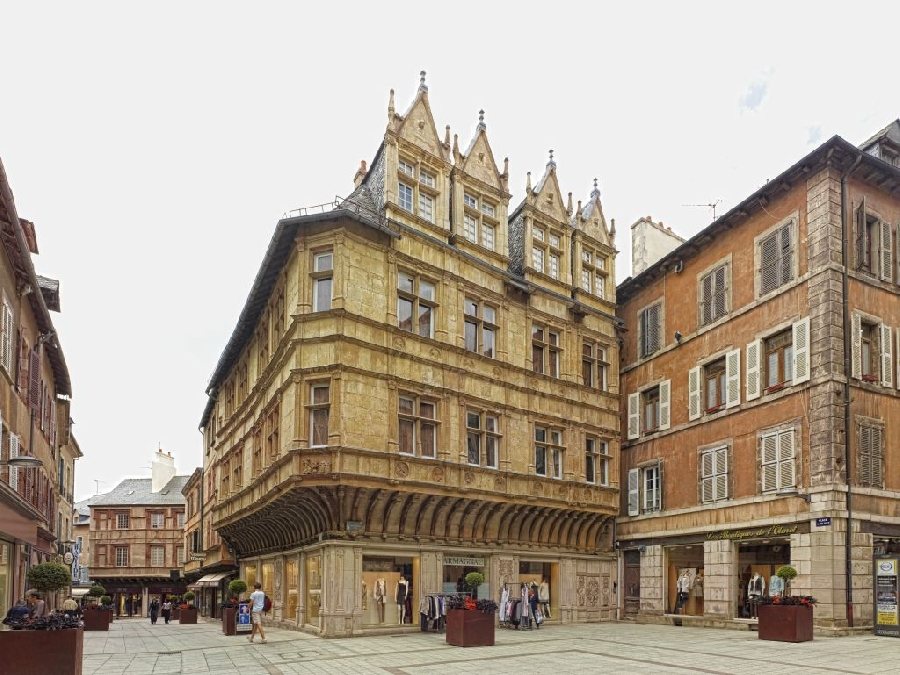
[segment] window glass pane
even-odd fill
[[[582,363],[582,374],[583,384],[586,386],[593,386],[593,362],[585,359]]]
[[[538,228],[534,228],[533,231],[533,238],[539,241],[544,241],[544,232],[543,230]]]
[[[466,239],[472,242],[477,242],[477,221],[470,215],[466,214],[464,217],[464,235]]]
[[[419,201],[419,215],[426,220],[430,222],[434,222],[433,203],[433,198],[425,194],[420,194]]]
[[[434,301],[435,297],[435,287],[433,283],[429,281],[421,280],[419,286],[419,297],[426,300],[430,301]]]
[[[473,316],[473,317],[478,315],[478,302],[469,298],[466,298],[464,302],[464,313],[469,316]]]
[[[466,423],[468,428],[473,429],[480,429],[480,413],[467,412],[467,419]]]
[[[493,226],[484,224],[482,224],[482,246],[490,250],[494,250],[494,243],[495,239],[494,235],[495,231]]]
[[[332,291],[332,278],[315,279],[314,311],[327,311],[331,309]]]
[[[560,237],[557,235],[551,234],[549,238],[550,245],[555,248],[559,248],[560,246]]]
[[[535,427],[535,440],[541,442],[546,441],[546,429],[542,427]]]
[[[465,349],[469,351],[477,351],[477,324],[469,321],[464,321],[464,335]]]
[[[544,351],[543,347],[537,345],[533,345],[532,350],[532,355],[533,371],[541,375],[544,371],[543,357],[544,359]]]
[[[490,467],[497,468],[497,449],[499,442],[497,438],[490,436],[486,437],[486,452],[485,465]]]
[[[422,305],[419,307],[418,328],[419,326],[418,335],[425,337],[433,337],[433,315],[432,308],[426,305]]]
[[[539,272],[543,272],[544,268],[544,263],[543,250],[536,248],[532,249],[533,266],[535,270]]]
[[[477,433],[467,433],[467,460],[469,464],[480,465],[481,461],[480,454],[480,442],[481,436]]]
[[[435,187],[435,176],[427,171],[421,170],[419,178],[420,183],[429,187]]]
[[[329,252],[327,253],[323,253],[315,255],[315,262],[314,271],[317,272],[329,271],[333,269],[333,254]]]
[[[495,323],[496,316],[495,315],[495,308],[485,305],[483,308],[483,318],[485,322],[490,323]]]
[[[583,250],[582,253],[582,257],[583,261],[589,264],[593,263],[592,262],[592,253],[589,251]]]
[[[549,344],[554,346],[558,346],[559,344],[559,333],[549,332]]]
[[[549,351],[549,375],[553,377],[559,377],[559,353],[555,351]]]
[[[398,327],[404,330],[412,331],[412,322],[413,302],[404,298],[398,298]]]
[[[398,274],[398,289],[407,292],[412,293],[414,289],[414,278],[410,275],[402,272]]]
[[[793,350],[792,346],[786,346],[783,353],[784,363],[784,382],[790,382],[793,378],[793,367],[792,360]]]
[[[436,451],[436,429],[434,424],[428,423],[423,423],[421,426],[421,435],[422,445],[421,452],[423,457],[435,457]]]
[[[400,159],[399,168],[400,172],[410,176],[415,176],[415,169],[413,165]]]
[[[401,182],[400,182],[398,187],[399,205],[402,208],[408,211],[412,212],[413,208],[413,188]]]
[[[478,201],[474,196],[464,192],[464,205],[473,208],[477,208]]]
[[[552,475],[557,478],[562,478],[562,461],[561,454],[562,456],[561,450],[553,449],[551,453],[553,465],[552,469],[553,473]]]
[[[587,482],[592,483],[595,481],[594,456],[592,452],[588,452],[586,455],[586,461],[585,476]]]
[[[493,217],[495,216],[495,206],[491,204],[486,202],[482,202],[482,212],[486,215]]]
[[[414,403],[413,399],[402,397],[399,400],[399,409],[400,413],[410,415],[414,414]]]
[[[313,389],[313,403],[316,404],[324,403],[328,403],[329,397],[329,386],[314,386]]]
[[[536,446],[535,461],[535,470],[538,475],[546,475],[546,448],[542,446]]]
[[[544,332],[542,327],[535,325],[533,325],[532,330],[532,339],[538,341],[543,341]]]
[[[412,420],[402,419],[401,418],[399,426],[399,452],[407,454],[414,454],[415,423]]]
[[[591,273],[589,270],[583,269],[581,274],[581,278],[582,288],[586,291],[590,292],[592,290]]]
[[[485,422],[486,420],[486,427],[487,431],[496,433],[499,429],[498,425],[498,421],[496,417],[491,416],[487,416]]]
[[[558,445],[562,445],[562,435],[560,431],[552,430],[550,432],[550,440],[552,444]]]
[[[779,383],[778,362],[778,352],[772,352],[768,354],[767,363],[767,387],[775,386]]]
[[[550,255],[549,260],[549,273],[551,277],[555,278],[559,278],[559,257],[555,255]]]
[[[605,299],[605,277],[599,274],[595,276],[595,294],[599,297]]]
[[[485,328],[483,331],[483,343],[482,354],[490,358],[494,358],[495,342],[495,330]]]

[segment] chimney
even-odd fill
[[[653,222],[651,215],[641,218],[631,226],[632,238],[632,276],[636,276],[680,246],[685,240],[679,236],[669,227],[665,226],[662,222]]]
[[[354,177],[354,189],[358,188],[361,184],[367,172],[367,166],[365,160],[361,160],[360,165]]]
[[[151,493],[158,493],[176,474],[174,459],[171,454],[164,452],[159,448],[151,464]]]

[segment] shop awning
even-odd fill
[[[83,588],[73,587],[71,590],[71,596],[74,598],[79,598],[83,597],[87,594],[90,589],[88,588]]]
[[[231,572],[222,572],[220,573],[208,574],[202,577],[192,584],[190,584],[189,588],[216,587],[220,581],[231,574]]]

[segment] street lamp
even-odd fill
[[[24,469],[31,468],[36,468],[42,466],[43,462],[39,458],[31,456],[20,456],[4,460],[0,460],[0,466],[9,466],[13,468],[20,468]]]

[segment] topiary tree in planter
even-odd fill
[[[465,576],[464,580],[466,588],[471,591],[472,597],[477,599],[478,589],[480,585],[484,583],[485,578],[483,574],[479,572],[470,572]]]
[[[785,586],[784,595],[789,596],[790,594],[790,583],[798,574],[797,570],[793,566],[787,565],[783,565],[776,570],[775,574],[784,581]]]
[[[69,567],[63,564],[54,562],[46,562],[34,566],[30,568],[27,574],[27,578],[30,586],[45,594],[55,592],[66,588],[71,585],[71,573]]]
[[[228,586],[229,592],[232,598],[240,598],[241,594],[247,590],[247,583],[240,579],[235,579],[230,582]]]
[[[110,607],[112,604],[112,600],[111,596],[107,595],[104,595],[100,597],[100,604],[104,607]]]
[[[192,591],[187,591],[182,597],[185,602],[190,606],[193,606],[195,598],[195,593]]]

